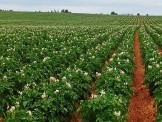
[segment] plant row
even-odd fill
[[[96,94],[92,94],[90,100],[83,101],[78,111],[80,116],[84,122],[101,122],[105,121],[110,122],[121,122],[126,121],[127,117],[129,100],[130,100],[130,96],[132,92],[131,88],[132,84],[132,76],[134,68],[133,53],[133,44],[132,46],[135,28],[136,27],[131,27],[133,28],[129,28],[129,31],[127,31],[120,47],[118,48],[117,53],[114,53],[112,57],[110,57],[109,61],[108,66],[103,69],[102,73],[97,73],[100,74],[98,79],[96,82],[96,86],[95,88]]]
[[[162,89],[162,58],[158,49],[158,46],[153,42],[156,40],[152,40],[151,35],[147,34],[143,26],[140,31],[140,36],[142,52],[142,56],[144,61],[145,67],[145,81],[150,90],[151,94],[152,95],[153,95],[158,106],[157,121],[160,122],[162,119],[162,99],[161,95]],[[154,31],[151,32],[154,33]],[[154,35],[153,33],[152,35]]]

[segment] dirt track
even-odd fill
[[[155,122],[156,120],[156,114],[157,108],[155,104],[154,99],[150,96],[149,89],[144,85],[145,77],[145,70],[141,56],[140,44],[139,39],[139,32],[137,31],[135,35],[134,42],[134,48],[135,64],[135,68],[133,80],[133,90],[134,92],[131,98],[128,113],[128,122]]]

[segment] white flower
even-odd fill
[[[19,71],[16,71],[16,74],[19,74]]]
[[[117,75],[116,80],[119,81],[120,81],[120,79]]]
[[[25,112],[29,114],[29,116],[32,116],[32,112],[30,111]]]
[[[11,113],[15,111],[15,106],[11,106],[10,110],[9,111],[10,113],[11,111]]]
[[[70,88],[71,88],[71,84],[67,82],[66,81],[66,85]]]
[[[153,61],[154,59],[155,58],[151,58],[150,61]]]
[[[21,73],[25,72],[23,71],[25,70],[20,70]]]
[[[43,59],[43,63],[44,62],[49,59],[50,59],[50,57],[46,57]]]
[[[152,65],[151,67],[149,64],[148,69],[152,69]]]
[[[118,66],[119,65],[122,63],[118,62]]]
[[[121,70],[120,72],[123,74],[125,74],[124,71]]]
[[[7,57],[6,60],[10,61],[9,60],[11,59]]]
[[[22,92],[18,91],[19,94],[22,95]]]
[[[116,53],[115,53],[111,56],[114,57],[116,56]]]
[[[65,76],[61,79],[64,81],[66,81],[67,80]]]
[[[113,58],[110,58],[110,62],[113,61]]]
[[[34,88],[36,85],[36,83],[34,81],[33,84]]]
[[[101,90],[100,92],[101,96],[107,94],[103,91],[105,90]]]
[[[29,88],[29,84],[26,84],[24,87],[25,90],[28,90]]]
[[[46,96],[45,92],[44,92],[41,97],[42,97],[42,99],[46,98]]]
[[[129,63],[129,59],[127,59],[126,62]]]
[[[7,80],[7,76],[3,76],[3,79],[6,80]]]
[[[116,112],[115,110],[114,115],[118,117],[122,114],[121,113],[120,111],[118,112]]]
[[[59,90],[55,90],[54,93],[59,93]]]
[[[96,56],[92,56],[92,59],[96,58],[94,57]]]
[[[162,73],[162,70],[160,70],[160,73]]]
[[[96,76],[99,77],[101,76],[101,73],[96,72]]]
[[[119,55],[123,55],[124,53],[125,52],[121,52],[120,54],[119,52]]]
[[[92,93],[90,98],[97,98],[97,95],[93,94]]]
[[[161,66],[158,64],[156,64],[156,67],[159,68]]]
[[[50,81],[59,82],[57,81],[59,80],[54,77],[50,77],[50,79],[49,77]]]
[[[86,72],[83,74],[87,76],[89,74]]]
[[[129,84],[127,82],[123,84],[126,86]]]
[[[111,72],[113,71],[113,68],[108,68],[108,71]]]

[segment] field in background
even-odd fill
[[[162,99],[161,95],[162,89],[162,17],[144,16],[117,16],[90,14],[52,13],[30,12],[0,12],[0,87],[0,118],[8,122],[18,121],[41,122],[47,121],[52,122],[72,122],[76,121],[91,122],[101,122],[109,120],[111,122],[122,122],[128,119],[128,109],[130,100],[133,93],[132,82],[135,66],[134,51],[134,35],[138,29],[140,42],[141,54],[145,70],[145,83],[154,99],[158,109],[156,117],[158,122],[162,119]]]

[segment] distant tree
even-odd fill
[[[65,13],[69,13],[68,8],[67,10],[66,8]]]
[[[119,15],[113,11],[112,10],[111,15]]]
[[[65,13],[65,10],[63,9],[62,8],[61,13]]]
[[[70,10],[66,9],[62,9],[61,12],[62,13],[72,13],[68,11]]]
[[[137,16],[140,16],[140,13],[137,13]]]
[[[148,14],[145,15],[148,16]]]
[[[12,12],[13,10],[12,9],[8,10],[4,10],[0,9],[0,11]]]

